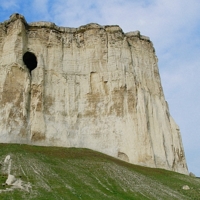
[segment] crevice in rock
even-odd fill
[[[34,70],[37,66],[37,58],[34,53],[27,51],[28,52],[24,53],[23,57],[23,61],[26,66],[28,69],[30,73],[29,81],[29,85],[28,89],[29,88],[27,92],[28,93],[27,102],[28,106],[27,104],[27,122],[28,122],[27,126],[28,134],[28,138],[30,137],[31,133],[31,124],[30,119],[31,107],[31,103],[32,99],[31,98],[32,89],[31,85],[32,79],[31,73],[33,69]]]
[[[35,69],[37,66],[37,59],[34,53],[30,52],[26,52],[23,56],[23,60],[25,65],[26,65],[29,70],[29,71],[31,75],[31,71]]]

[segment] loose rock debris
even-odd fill
[[[23,181],[19,178],[16,178],[15,175],[11,174],[12,162],[11,156],[9,155],[7,155],[4,160],[5,161],[1,162],[1,166],[0,164],[1,169],[0,173],[5,176],[6,174],[7,178],[6,180],[3,184],[2,182],[2,186],[6,188],[4,189],[0,189],[0,193],[5,192],[13,191],[15,189],[20,189],[24,191],[29,192],[31,189],[32,188],[31,183]],[[10,186],[11,187],[7,188],[6,187]]]

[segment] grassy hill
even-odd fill
[[[200,199],[200,179],[160,169],[148,168],[130,164],[98,152],[87,149],[52,147],[44,147],[24,145],[8,144],[0,144],[0,200],[13,199],[19,199],[56,200],[68,200],[72,199],[99,200],[109,199],[113,200],[150,199],[182,199]],[[15,176],[21,188],[15,186],[9,186],[4,184],[7,178],[8,171]],[[11,159],[9,163],[4,162],[7,155],[10,155]],[[187,190],[181,189],[184,185],[188,185],[191,189]]]

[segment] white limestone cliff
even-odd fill
[[[14,13],[9,20],[0,24],[0,142],[9,143],[24,143],[38,145],[50,145],[70,147],[81,147],[93,149],[135,164],[166,169],[186,174],[188,173],[180,132],[178,127],[170,115],[168,107],[163,94],[154,48],[152,43],[148,37],[140,35],[139,31],[124,34],[119,26],[101,26],[97,24],[90,24],[76,28],[59,27],[49,22],[38,22],[27,24],[23,16]],[[37,60],[37,67],[30,72],[27,62],[34,63],[34,54]]]

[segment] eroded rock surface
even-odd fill
[[[183,173],[188,174],[179,128],[170,115],[164,96],[160,80],[156,57],[153,45],[149,38],[141,35],[138,31],[124,34],[119,26],[101,26],[97,24],[90,24],[76,28],[59,27],[49,22],[37,22],[29,24],[25,21],[24,17],[18,14],[13,14],[9,20],[0,24],[0,138],[0,142],[23,143],[41,145],[50,145],[70,147],[84,147],[93,149],[135,164],[168,169]]]

